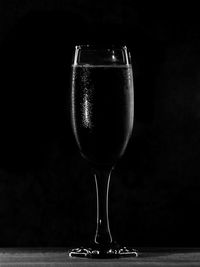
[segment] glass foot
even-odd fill
[[[78,257],[97,258],[111,258],[130,257],[137,257],[138,255],[138,251],[132,248],[128,247],[113,246],[115,247],[107,247],[109,248],[102,247],[98,247],[90,248],[92,247],[84,248],[85,247],[76,248],[72,249],[69,253],[69,256],[72,257]]]

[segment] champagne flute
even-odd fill
[[[94,240],[89,247],[73,248],[68,255],[73,256],[99,258],[131,256],[139,255],[135,249],[121,246],[113,241],[109,225],[108,210],[108,199],[109,183],[112,171],[117,161],[123,154],[125,150],[132,132],[133,125],[134,105],[133,80],[132,68],[130,54],[126,46],[118,46],[100,47],[92,45],[80,45],[75,47],[75,51],[73,59],[72,70],[71,107],[71,116],[73,132],[81,154],[84,159],[89,162],[94,172],[94,176],[96,185],[97,205],[97,221],[96,234]]]

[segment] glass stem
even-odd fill
[[[95,181],[96,185],[97,205],[97,225],[96,229],[95,242],[96,244],[104,246],[109,244],[112,243],[112,237],[110,231],[108,213],[108,199],[109,185],[112,168],[108,169],[110,170],[95,170]]]

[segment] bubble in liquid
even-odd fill
[[[88,68],[83,68],[82,78],[81,78],[83,85],[84,88],[83,93],[82,113],[82,119],[84,127],[88,128],[92,128],[92,91],[93,87],[91,82],[90,79],[90,70],[89,72]]]

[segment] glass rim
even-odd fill
[[[74,57],[73,60],[72,64],[73,66],[82,65],[86,63],[88,64],[95,65],[114,65],[112,64],[119,65],[131,65],[131,57],[130,52],[126,45],[121,44],[103,43],[99,42],[101,43],[97,43],[85,44],[75,45]],[[102,58],[103,59],[98,61],[98,64],[91,60],[86,60],[81,58],[81,54],[85,55],[83,54],[90,55],[88,56],[96,55],[98,60],[101,56]],[[106,60],[108,57],[109,56],[109,60]]]
[[[126,45],[122,45],[110,44],[81,44],[79,45],[75,45],[75,49],[78,50],[84,49],[85,50],[109,50],[107,51],[112,50],[126,50],[126,51],[128,50]]]

